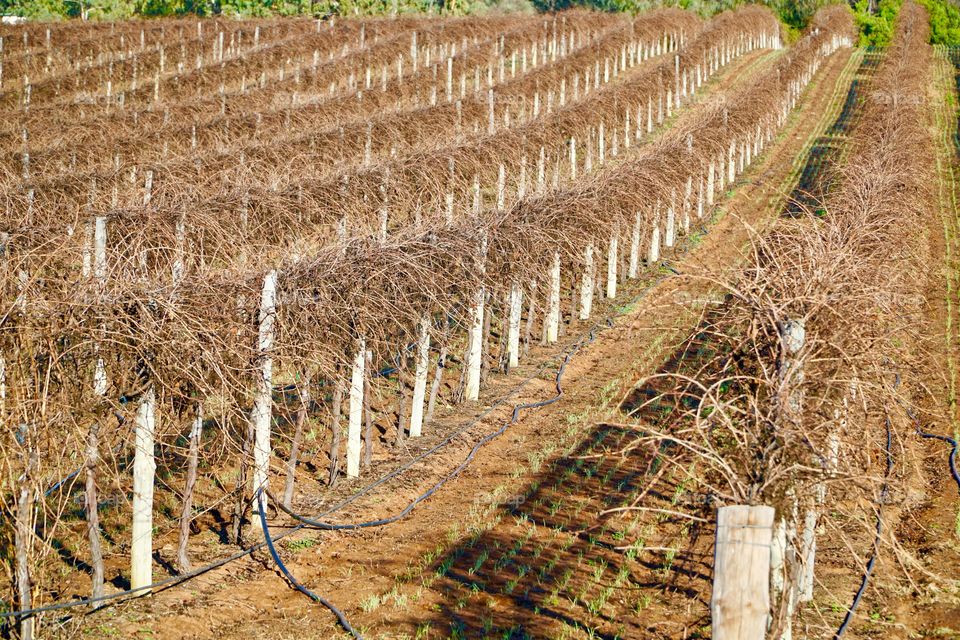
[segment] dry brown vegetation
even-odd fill
[[[925,575],[925,569],[897,542],[896,525],[901,513],[916,508],[923,493],[917,482],[922,473],[916,430],[946,418],[931,408],[928,381],[940,375],[930,370],[928,328],[925,316],[926,240],[919,231],[934,208],[932,144],[927,127],[932,48],[927,44],[928,22],[925,10],[908,1],[902,9],[894,39],[875,74],[839,164],[825,181],[834,185],[815,208],[781,219],[773,230],[755,238],[745,267],[734,279],[719,273],[713,281],[725,300],[706,309],[701,323],[669,367],[643,382],[644,390],[629,403],[647,431],[632,447],[668,442],[677,455],[667,456],[679,481],[710,497],[695,504],[774,504],[780,521],[786,523],[787,560],[782,579],[788,587],[805,582],[803,574],[814,570],[803,550],[807,540],[822,536],[817,545],[828,550],[824,567],[839,564],[847,575],[840,579],[829,569],[815,581],[835,601],[848,603],[859,584],[859,575],[878,543],[910,579]],[[843,613],[818,608],[805,614],[804,623],[833,634]],[[794,606],[785,595],[776,606],[778,629],[788,624]]]
[[[319,426],[325,482],[336,482],[342,417],[358,342],[373,352],[366,399],[385,393],[374,409],[394,443],[404,438],[411,410],[413,349],[428,327],[433,391],[452,403],[462,400],[476,313],[480,310],[483,378],[506,368],[510,296],[522,292],[523,343],[550,338],[552,308],[564,322],[584,313],[583,296],[606,284],[635,278],[711,212],[727,184],[770,144],[824,61],[854,36],[850,13],[843,7],[823,8],[803,37],[737,90],[712,99],[709,79],[732,59],[780,46],[779,25],[770,10],[750,5],[705,21],[675,9],[628,17],[575,12],[553,16],[345,21],[127,23],[85,30],[72,25],[3,31],[1,214],[0,415],[11,436],[3,440],[3,497],[12,600],[23,606],[63,599],[53,538],[67,539],[77,557],[86,557],[85,524],[69,507],[81,479],[129,493],[134,416],[148,394],[158,394],[155,436],[162,449],[164,525],[181,528],[181,554],[188,547],[191,509],[180,518],[181,496],[194,494],[197,456],[232,474],[203,492],[197,509],[229,511],[235,544],[249,508],[254,433],[250,416],[266,358],[273,358],[274,474],[298,475],[297,454],[308,422]],[[870,546],[877,513],[904,505],[914,457],[909,414],[923,390],[905,377],[923,356],[918,275],[923,263],[912,225],[931,202],[922,98],[930,67],[924,11],[908,1],[822,210],[783,220],[755,243],[738,277],[716,276],[725,302],[710,309],[682,352],[698,354],[644,382],[654,399],[634,409],[671,408],[623,450],[669,442],[681,451],[668,459],[716,504],[775,504],[782,515],[814,510],[828,533],[859,549]],[[262,310],[263,282],[277,276],[276,308]],[[799,583],[802,563],[790,561],[784,582]],[[126,537],[124,516],[113,514],[110,533]],[[46,489],[80,467],[84,472],[46,496]],[[128,544],[115,542],[105,555],[122,559]],[[785,597],[776,624],[790,618]],[[275,333],[264,343],[267,316]],[[207,424],[193,433],[196,414]]]

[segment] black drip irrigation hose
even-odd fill
[[[885,451],[887,464],[884,483],[881,493],[881,499],[877,509],[877,516],[872,554],[866,565],[860,586],[837,632],[833,635],[833,640],[839,640],[845,633],[865,592],[874,569],[879,553],[879,546],[881,541],[883,524],[882,515],[882,507],[889,490],[889,478],[893,470],[892,443],[892,433],[890,420],[888,416],[885,421],[886,433],[886,442]]]
[[[288,582],[298,591],[327,608],[337,617],[339,624],[357,640],[362,640],[362,636],[352,627],[343,612],[328,600],[308,589],[299,582],[283,562],[277,551],[270,533],[265,514],[266,505],[263,499],[264,488],[260,487],[254,499],[259,503],[259,517],[266,545],[273,560]]]
[[[342,612],[333,604],[310,591],[297,580],[283,563],[272,544],[267,528],[262,497],[264,492],[272,499],[281,510],[299,522],[301,526],[324,530],[352,530],[384,526],[404,518],[419,504],[433,495],[448,482],[457,477],[474,459],[477,453],[487,444],[503,434],[518,421],[521,411],[545,407],[559,401],[563,395],[562,379],[569,362],[578,351],[595,340],[595,333],[592,329],[585,338],[581,338],[566,354],[557,371],[555,378],[555,395],[547,399],[529,403],[521,403],[514,406],[510,419],[498,429],[482,438],[474,445],[461,463],[440,479],[430,488],[418,496],[399,512],[389,517],[353,523],[344,523],[340,524],[321,521],[298,514],[276,500],[268,490],[260,489],[257,494],[261,502],[260,517],[266,541],[272,557],[281,572],[294,588],[331,610],[337,618],[343,628],[359,640],[361,636],[353,629]],[[608,320],[608,326],[613,324]]]
[[[580,349],[589,344],[596,338],[592,330],[587,340],[579,340],[563,359],[555,377],[556,395],[547,399],[530,403],[523,403],[515,405],[509,420],[498,429],[478,441],[459,465],[435,483],[430,489],[418,496],[399,512],[389,517],[354,523],[337,524],[318,520],[301,515],[289,509],[267,492],[281,510],[308,527],[324,530],[351,530],[383,526],[398,521],[407,515],[421,502],[429,498],[445,484],[459,475],[473,460],[481,448],[504,433],[511,426],[517,422],[521,411],[545,407],[559,401],[563,394],[561,383],[567,364]]]
[[[25,609],[0,612],[0,620],[11,618],[22,620],[47,612],[62,611],[83,607],[139,597],[161,589],[171,588],[198,576],[250,555],[273,542],[287,537],[307,527],[303,522],[275,536],[268,536],[269,541],[260,542],[240,551],[187,572],[165,578],[139,588],[125,590],[93,598],[84,598]],[[540,368],[506,396],[499,399],[462,428],[448,435],[438,444],[390,473],[386,474],[326,511],[321,515],[328,515],[341,509],[380,485],[399,475],[421,460],[431,455],[474,426],[527,384],[548,368],[551,359],[543,364]],[[560,370],[564,370],[567,362],[578,350],[595,339],[595,331],[602,326],[613,327],[613,318],[621,314],[617,313],[603,321],[596,324],[577,341],[564,357]],[[638,301],[663,279],[657,278],[635,295],[632,302]],[[680,276],[678,271],[671,266],[669,261],[664,261],[659,264]],[[677,258],[689,253],[689,247],[684,247],[677,251]],[[51,493],[64,483],[59,481],[45,493]],[[514,414],[523,409],[532,407],[514,407]],[[706,234],[706,224],[697,229]],[[557,401],[558,397],[544,404],[550,404]],[[122,416],[117,417],[123,424]],[[78,469],[72,476],[79,474]]]
[[[955,438],[923,431],[920,427],[920,422],[912,410],[906,409],[907,414],[914,422],[915,432],[921,437],[927,439],[935,439],[950,444],[952,448],[948,458],[948,463],[952,477],[958,488],[958,492],[960,492],[960,473],[957,466],[958,442]]]
[[[84,598],[25,609],[0,612],[0,620],[12,618],[22,620],[44,613],[73,609],[142,596],[158,590],[169,588],[247,556],[309,526],[301,523],[275,536],[267,536],[266,540],[203,566],[181,574],[168,577],[138,588],[125,590],[93,598]],[[399,475],[417,462],[432,454],[475,425],[504,402],[505,398],[501,398],[461,429],[447,436],[444,440],[398,469],[385,475],[324,513],[328,515],[337,511],[378,486]],[[613,327],[613,318],[607,318],[582,336],[565,355],[558,372],[560,376],[571,356],[595,339],[595,330],[601,326]],[[548,368],[549,361],[540,366],[537,372],[527,378],[506,397],[514,394]],[[514,417],[522,409],[553,404],[560,396],[528,406],[514,407]],[[421,496],[400,515],[385,520],[392,522],[405,515],[426,497]],[[636,299],[640,298],[653,286],[652,284],[637,295]],[[443,480],[431,490],[431,494],[450,478]],[[457,475],[467,464],[462,464],[456,471]],[[508,427],[515,421],[516,417],[504,427]],[[502,427],[496,435],[506,430]],[[488,436],[483,443],[493,439]],[[359,528],[346,526],[341,528]]]
[[[882,504],[888,493],[888,482],[885,480],[881,495],[881,506],[878,507],[876,529],[873,554],[866,565],[860,588],[857,592],[845,617],[833,640],[839,640],[848,628],[857,607],[863,596],[877,560],[882,532]],[[958,442],[955,438],[923,431],[920,426],[920,421],[916,414],[911,408],[903,406],[902,402],[898,398],[898,403],[913,422],[915,431],[921,438],[938,440],[950,444],[952,448],[948,459],[949,469],[954,480],[960,492],[960,474],[957,467]],[[890,420],[886,418],[886,455],[887,461],[886,478],[892,473],[893,461],[891,449],[892,445],[892,438]],[[901,379],[898,373],[893,387],[899,387]]]

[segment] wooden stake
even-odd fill
[[[309,372],[304,372],[301,378],[301,382],[297,385],[297,389],[300,403],[295,416],[295,430],[292,440],[287,465],[284,492],[282,500],[285,507],[292,508],[300,446],[302,441],[304,428],[307,420],[309,406],[311,401],[310,386],[310,376]]]
[[[437,400],[442,383],[442,376],[445,369],[447,354],[447,345],[445,339],[439,353],[434,377],[428,402],[426,415],[424,419],[424,425],[428,427],[432,420]]]
[[[530,285],[530,290],[524,335],[523,348],[523,354],[526,355],[529,353],[529,349],[532,336],[533,325],[536,314],[536,305],[537,281],[533,280]]]
[[[430,331],[431,325],[430,318],[426,316],[421,320],[419,337],[417,347],[417,355],[412,403],[410,417],[409,433],[410,437],[421,437],[423,423],[425,395],[429,365],[430,343]]]
[[[35,448],[30,442],[26,468],[20,481],[15,520],[14,534],[15,564],[18,607],[26,610],[32,607],[33,588],[30,569],[32,541],[35,536],[33,523],[34,515],[35,492],[32,483],[38,458]],[[20,640],[33,640],[34,617],[28,616],[19,619]],[[31,436],[27,435],[28,442]]]
[[[133,472],[133,496],[132,501],[133,511],[131,537],[131,589],[139,589],[141,595],[150,591],[143,588],[152,583],[152,556],[153,522],[152,518],[155,466],[154,454],[155,410],[156,403],[154,390],[151,384],[141,397],[135,421],[135,450]]]
[[[364,402],[365,358],[365,340],[360,337],[353,363],[349,399],[349,414],[346,473],[348,477],[359,477],[361,447],[361,438]]]
[[[558,338],[560,318],[560,256],[559,252],[555,252],[554,259],[550,275],[550,282],[549,297],[547,305],[547,309],[545,339],[548,344],[555,343]]]
[[[342,411],[341,412],[344,393],[344,386],[339,376],[339,366],[337,366],[338,372],[335,378],[334,389],[332,400],[331,413],[331,435],[330,458],[328,481],[328,486],[335,486],[339,472],[339,457],[341,434],[340,420]]]
[[[250,419],[254,430],[252,489],[254,493],[261,489],[266,492],[268,486],[270,457],[272,452],[271,440],[273,363],[271,353],[274,341],[274,328],[276,317],[276,295],[277,273],[274,269],[265,275],[262,291],[259,313],[258,342],[259,368],[255,387],[254,404]],[[253,518],[253,527],[259,529],[259,518]],[[266,505],[265,499],[255,504]]]
[[[765,637],[769,615],[770,601],[769,587],[770,555],[774,509],[768,506],[733,505],[718,509],[713,588],[711,603],[712,637],[716,640],[758,640]]]
[[[197,403],[194,418],[191,422],[191,428],[188,441],[189,445],[187,460],[187,469],[181,513],[177,557],[177,569],[181,574],[190,571],[191,564],[187,550],[193,513],[192,507],[194,490],[196,483],[199,453],[199,447],[203,421],[202,416],[202,403]]]

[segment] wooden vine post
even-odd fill
[[[199,459],[199,447],[203,424],[203,406],[201,402],[197,402],[188,440],[188,463],[180,522],[177,557],[177,568],[182,574],[192,569],[187,549],[193,512],[193,495],[196,482]]]
[[[131,589],[140,590],[140,595],[149,591],[144,588],[152,583],[152,545],[153,531],[152,514],[155,470],[154,447],[156,400],[154,387],[150,384],[142,394],[135,421],[135,449],[133,473],[131,564]]]
[[[427,380],[429,367],[430,344],[431,340],[430,335],[431,321],[429,316],[424,316],[420,324],[419,338],[417,344],[417,354],[412,402],[409,427],[409,437],[419,437],[422,433]]]
[[[365,341],[361,336],[358,343],[352,366],[349,397],[349,410],[346,471],[347,477],[358,477],[360,466],[362,419],[364,406],[365,355],[366,350]]]
[[[104,596],[104,570],[100,531],[97,486],[97,469],[99,462],[99,421],[93,420],[88,431],[86,458],[85,499],[84,504],[87,516],[87,533],[90,550],[92,577],[91,597],[96,599]],[[105,290],[107,276],[106,245],[107,238],[105,217],[97,216],[93,226],[93,243],[94,247],[92,271],[99,294]],[[103,397],[107,391],[107,380],[103,358],[99,355],[99,349],[95,345],[96,357],[93,378],[93,386],[94,394]]]
[[[775,509],[769,506],[734,505],[719,508],[717,518],[714,575],[711,603],[712,637],[716,640],[762,640],[766,635],[770,604],[769,585],[770,551]]]
[[[271,351],[273,347],[275,334],[277,271],[271,270],[266,274],[263,283],[259,313],[258,336],[259,371],[257,375],[253,410],[251,414],[251,421],[254,432],[252,487],[254,494],[261,489],[265,493],[268,487],[271,450],[272,394],[272,360]],[[265,495],[255,505],[256,514],[266,505]],[[259,527],[259,517],[253,517],[254,527]]]
[[[479,399],[483,358],[483,336],[486,290],[481,286],[475,294],[475,298],[470,311],[470,320],[468,340],[467,366],[465,392],[465,399],[469,401],[475,401]],[[485,269],[485,258],[487,247],[487,241],[485,233],[481,238],[478,256],[478,261],[481,274]]]

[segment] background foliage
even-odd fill
[[[745,0],[0,0],[0,13],[21,15],[36,19],[58,19],[66,17],[86,17],[90,19],[120,19],[136,16],[161,16],[195,14],[203,16],[220,14],[242,17],[274,15],[369,14],[430,12],[447,13],[475,13],[487,10],[531,10],[550,11],[576,6],[592,7],[600,10],[637,12],[660,6],[678,6],[706,16],[743,4]],[[780,15],[784,23],[793,29],[802,28],[817,9],[832,0],[762,0]]]
[[[947,0],[916,0],[927,8],[930,16],[931,38],[931,43],[953,46],[960,46],[960,8],[955,4]]]
[[[872,5],[872,0],[859,0],[855,6],[856,22],[860,32],[860,46],[885,46],[889,44],[893,34],[894,22],[898,13],[902,0],[881,0],[874,11]]]
[[[676,6],[696,12],[706,17],[744,3],[744,0],[0,0],[0,14],[22,15],[33,19],[52,20],[81,17],[89,19],[122,19],[137,16],[149,17],[193,14],[202,16],[219,15],[246,17],[277,15],[373,15],[393,13],[425,13],[466,14],[490,11],[552,11],[579,5],[607,11],[637,12],[660,6]],[[850,0],[855,12],[862,46],[884,46],[889,42],[901,0]],[[931,43],[960,46],[960,10],[954,0],[917,0],[930,11]],[[760,0],[777,13],[789,33],[797,34],[821,6],[843,0]]]

